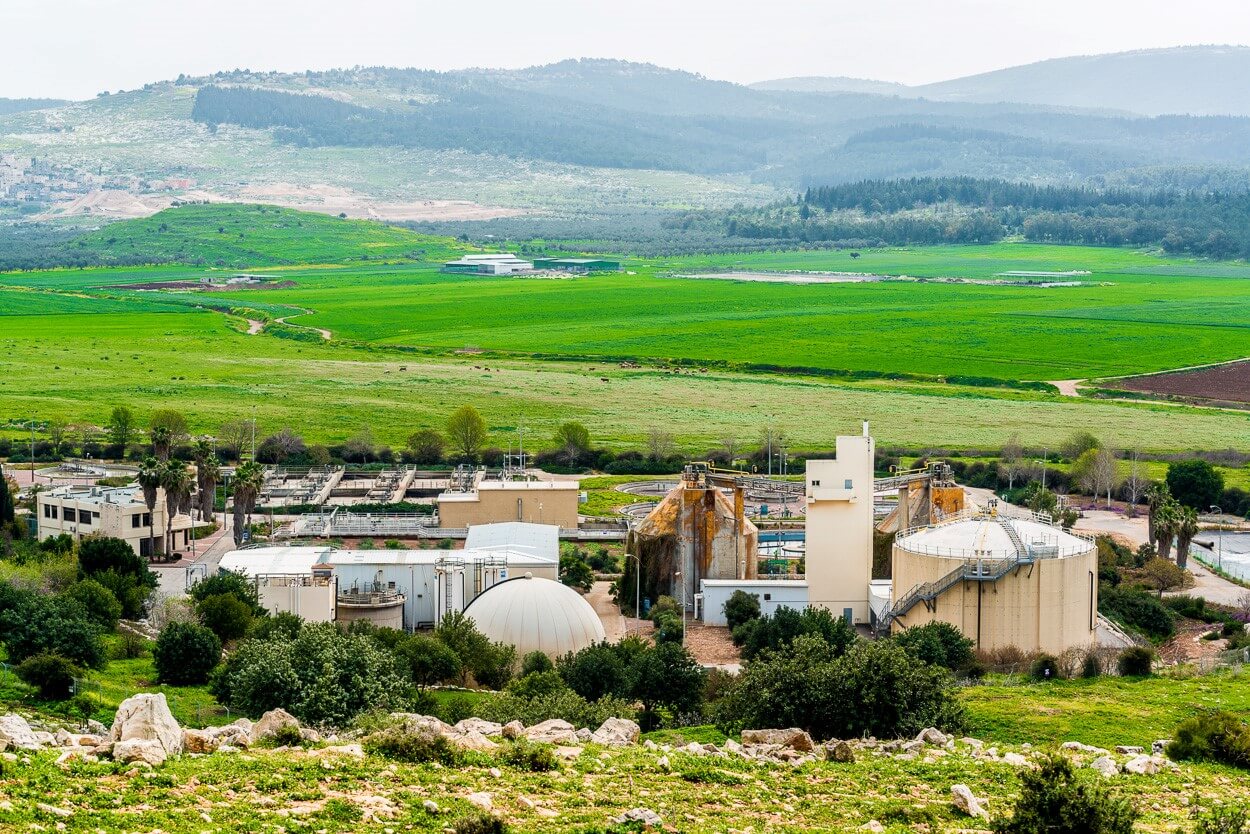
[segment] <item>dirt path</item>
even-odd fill
[[[314,311],[303,308],[301,312],[292,314],[274,319],[275,322],[303,329],[315,331],[320,334],[323,339],[328,341],[332,339],[332,333],[327,329],[320,328],[294,323],[287,320],[291,318],[300,315],[314,314]]]
[[[1082,396],[1078,389],[1079,384],[1086,381],[1082,379],[1074,379],[1072,380],[1066,380],[1048,381],[1048,384],[1055,386],[1058,390],[1059,394],[1063,396],[1074,397]]]
[[[611,583],[604,581],[594,582],[591,590],[586,594],[585,598],[592,606],[602,622],[606,639],[610,643],[618,642],[626,635],[626,620],[615,603],[611,598],[610,591]]]
[[[247,333],[250,335],[255,335],[260,333],[263,329],[265,325],[263,321],[247,319],[248,327]]]

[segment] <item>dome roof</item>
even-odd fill
[[[1051,525],[1030,519],[982,516],[955,520],[924,528],[898,539],[895,546],[908,551],[926,555],[959,558],[987,558],[1000,559],[1030,554],[1037,558],[1060,558],[1085,553],[1096,547],[1092,542]],[[1019,553],[1021,544],[1027,553]]]
[[[463,612],[488,639],[516,646],[519,658],[532,651],[540,651],[553,658],[605,640],[605,632],[598,615],[589,603],[573,589],[553,580],[526,575],[495,584],[473,600]]]

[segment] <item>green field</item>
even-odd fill
[[[254,256],[259,270],[296,282],[294,288],[198,293],[126,289],[127,284],[196,279],[214,273],[208,266],[164,266],[0,274],[0,419],[37,418],[103,424],[114,405],[126,403],[141,411],[172,406],[185,411],[198,432],[256,412],[260,433],[291,426],[312,441],[334,442],[370,426],[379,442],[399,446],[414,428],[440,425],[462,403],[474,403],[488,418],[496,445],[505,446],[519,421],[543,438],[564,419],[584,421],[598,444],[635,446],[654,428],[669,430],[688,451],[700,453],[729,435],[749,444],[769,422],[787,432],[795,448],[823,449],[868,418],[881,442],[914,447],[993,448],[1016,432],[1031,446],[1058,443],[1075,428],[1090,428],[1116,446],[1150,451],[1229,448],[1250,444],[1250,414],[1172,405],[1084,400],[1010,387],[1020,383],[1145,371],[1250,356],[1250,266],[1166,258],[1120,249],[1025,245],[867,250],[857,259],[838,251],[627,260],[624,273],[584,277],[502,278],[440,274],[436,262],[457,252],[456,242],[370,224],[249,206],[187,206],[164,213],[165,219],[113,224],[90,239],[92,247],[159,238],[173,255],[204,239],[202,251],[222,260]],[[1088,270],[1078,288],[912,281],[801,285],[681,278],[710,271],[835,271],[986,280],[1009,270]],[[307,330],[310,341],[244,333],[247,309],[333,332],[329,344]],[[245,228],[243,243],[217,229],[236,220]]]

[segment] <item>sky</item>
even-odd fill
[[[446,70],[471,66],[520,67],[579,57],[614,58],[648,62],[737,82],[805,75],[842,75],[915,84],[942,80],[1053,57],[1194,44],[1250,44],[1250,4],[1245,0],[1187,0],[1183,5],[1169,0],[623,0],[209,0],[0,0],[0,97],[88,98],[103,90],[133,89],[149,82],[237,68],[294,71],[370,64]]]

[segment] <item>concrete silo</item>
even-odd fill
[[[1097,615],[1097,549],[1092,539],[1059,529],[1045,516],[1012,519],[997,515],[965,513],[932,525],[903,531],[895,540],[892,553],[893,602],[882,620],[893,631],[940,620],[956,626],[983,651],[1013,646],[1025,651],[1061,652],[1069,648],[1094,646]]]

